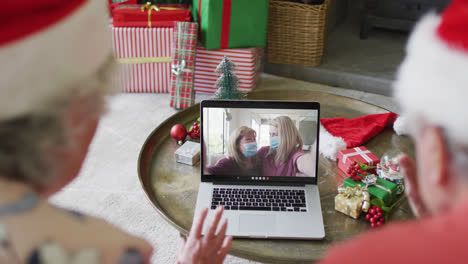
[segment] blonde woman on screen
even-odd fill
[[[248,176],[259,175],[256,165],[256,156],[257,150],[256,135],[256,131],[246,126],[241,126],[232,133],[227,146],[228,150],[228,157],[219,160],[215,166],[207,168],[207,173],[213,175],[225,175]]]
[[[302,152],[303,142],[298,130],[292,120],[287,116],[279,116],[272,120],[270,124],[270,146],[262,147],[257,153],[257,157],[259,161],[263,176],[295,176],[299,174],[307,176],[315,177],[315,167],[316,153],[313,151],[309,153]]]

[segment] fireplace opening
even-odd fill
[[[376,28],[396,30],[406,31],[410,31],[418,19],[420,19],[423,15],[432,10],[439,12],[448,4],[449,0],[365,0],[360,31],[360,39],[367,39],[372,28]]]
[[[442,11],[450,0],[333,0],[330,12],[327,37],[324,50],[322,64],[316,67],[310,67],[298,65],[278,64],[265,62],[264,72],[301,80],[378,94],[388,96],[392,96],[392,87],[398,68],[405,56],[405,47],[410,31],[420,17],[430,10]]]

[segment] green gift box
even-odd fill
[[[207,50],[234,48],[264,47],[266,44],[268,13],[269,0],[193,0],[193,16],[199,23],[201,42]]]
[[[376,185],[370,186],[368,186],[368,191],[370,195],[376,198],[378,198],[384,201],[387,206],[388,206],[395,200],[397,192],[397,185],[389,181],[379,178],[377,178],[377,180]],[[344,181],[343,186],[345,187],[349,187],[347,186],[353,187],[357,184],[360,184],[363,188],[367,185],[361,181],[355,181],[350,178],[346,178]]]

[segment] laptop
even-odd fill
[[[215,209],[219,206],[224,206],[224,217],[228,219],[227,234],[235,237],[293,239],[323,239],[325,234],[319,192],[317,184],[320,105],[315,102],[211,100],[203,100],[201,104],[201,180],[195,210],[195,217],[205,208],[210,208],[203,230],[204,235],[213,218]]]

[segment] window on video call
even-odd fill
[[[204,173],[209,175],[244,176],[286,176],[315,177],[316,172],[317,136],[317,110],[282,109],[221,108],[204,108],[202,130],[203,128],[204,154],[205,159]]]

